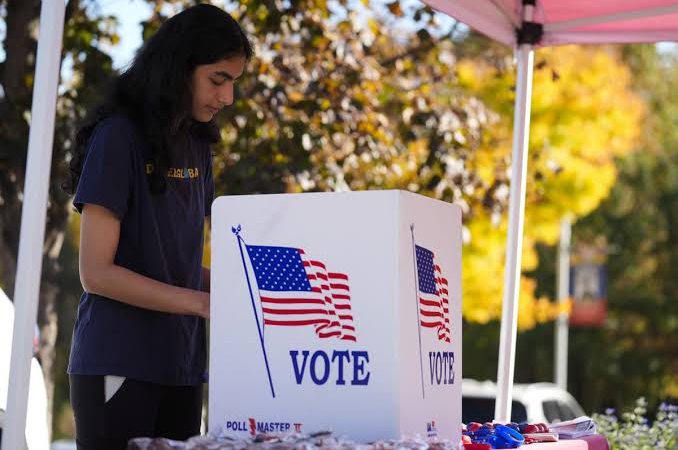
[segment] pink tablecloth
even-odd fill
[[[601,435],[595,434],[597,435],[588,436],[576,439],[561,440],[557,442],[528,444],[520,448],[526,450],[609,450],[609,445],[606,439]]]

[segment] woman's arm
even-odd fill
[[[106,208],[93,204],[86,204],[83,209],[81,220],[79,270],[81,282],[85,291],[117,300],[135,306],[147,309],[172,313],[196,315],[207,318],[209,314],[209,293],[174,286],[155,280],[114,264],[114,259],[118,245],[120,230],[120,222],[116,216]]]

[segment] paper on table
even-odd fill
[[[545,433],[544,431],[540,433],[524,433],[523,435],[527,441],[527,438],[533,442],[557,442],[559,438],[558,434],[554,432]]]
[[[584,436],[596,434],[597,429],[594,421],[589,416],[581,416],[574,419],[567,421],[556,423],[549,426],[551,431],[557,433],[561,439],[575,439]]]

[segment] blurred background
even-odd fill
[[[515,74],[512,49],[493,42],[414,0],[244,0],[237,2],[212,1],[238,17],[255,43],[256,55],[237,87],[236,103],[218,117],[223,140],[213,148],[218,195],[234,194],[379,189],[405,189],[461,205],[464,213],[463,287],[463,378],[496,380],[506,239]],[[649,412],[678,396],[678,45],[667,43],[655,45],[565,46],[536,51],[515,382],[530,383],[554,380],[555,321],[559,314],[570,314],[567,389],[588,413],[632,407],[640,396],[646,398]],[[74,133],[89,108],[101,100],[112,77],[123,70],[143,41],[168,17],[195,1],[179,0],[67,0],[67,5],[38,322],[37,358],[43,367],[53,439],[72,438],[74,429],[66,371],[72,328],[81,289],[77,265],[79,220],[61,186],[66,177]],[[0,0],[0,287],[11,297],[14,287],[40,0]],[[561,221],[571,221],[570,295],[561,302],[556,294],[556,270]],[[204,251],[209,264],[209,241]]]

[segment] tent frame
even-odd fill
[[[532,22],[536,0],[524,0],[523,17],[523,25],[517,32],[519,44],[515,51],[517,67],[516,93],[514,115],[512,159],[509,205],[509,221],[505,268],[499,355],[497,374],[497,398],[495,404],[495,421],[510,423],[515,360],[520,283],[526,191],[527,170],[534,56],[533,46],[541,37],[542,27]]]
[[[24,449],[29,380],[32,354],[32,338],[35,327],[40,287],[48,193],[51,169],[57,92],[61,63],[61,52],[65,11],[65,0],[43,0],[41,6],[34,89],[33,94],[25,181],[14,297],[15,311],[7,406],[7,418],[2,437],[2,450]]]

